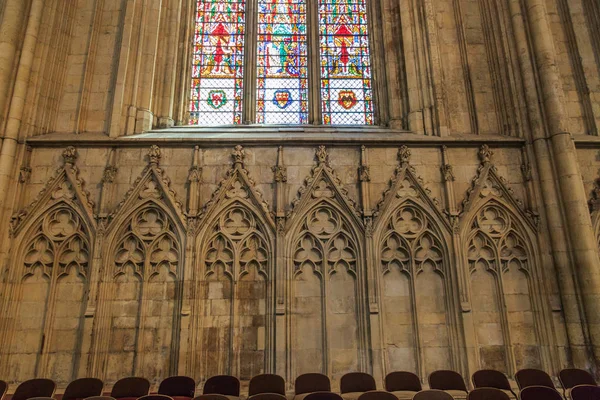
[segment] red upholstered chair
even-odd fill
[[[470,392],[467,397],[467,400],[510,400],[509,395],[502,390],[494,388],[477,388]]]
[[[229,400],[229,397],[223,395],[217,394],[204,394],[194,398],[193,400]]]
[[[532,386],[544,386],[550,388],[555,389],[555,386],[550,377],[547,373],[541,370],[535,369],[523,369],[518,371],[515,375],[515,379],[521,391],[525,388]]]
[[[7,383],[3,381],[0,380],[0,400],[2,400],[7,391],[8,387]]]
[[[62,397],[62,400],[82,400],[87,398],[101,396],[103,390],[104,384],[100,379],[92,378],[81,378],[73,381],[68,384]]]
[[[318,373],[307,373],[297,377],[295,381],[295,391],[294,400],[305,400],[307,396],[313,393],[326,393],[331,392],[331,384],[328,376]]]
[[[139,397],[137,400],[173,400],[173,398],[169,396],[158,394],[150,394],[152,395],[147,395]]]
[[[209,395],[216,394],[225,396],[231,399],[234,398],[239,398],[240,394],[240,382],[238,378],[228,375],[220,375],[209,378],[205,383],[203,389],[203,395]]]
[[[27,400],[33,398],[40,397],[51,398],[53,395],[56,388],[55,384],[52,380],[48,379],[31,379],[20,384],[17,388],[12,396],[12,400]]]
[[[249,397],[248,400],[287,400],[287,399],[284,395],[277,393],[260,393]]]
[[[578,385],[570,389],[570,400],[600,400],[600,387],[593,385]]]
[[[298,376],[295,381],[295,391],[296,399],[300,395],[308,394],[318,392],[331,392],[331,385],[329,377],[325,375],[318,373],[309,373]]]
[[[411,399],[414,395],[422,390],[421,382],[418,376],[412,372],[402,371],[396,371],[388,374],[385,379],[385,389],[393,394],[400,399]]]
[[[135,400],[141,397],[148,395],[150,387],[150,383],[147,379],[138,377],[126,377],[128,378],[123,378],[117,381],[113,387],[110,396],[118,400]]]
[[[315,392],[307,394],[307,396],[303,399],[306,400],[343,400],[343,399],[339,394],[333,393],[329,391],[330,392]]]
[[[510,393],[515,399],[519,399],[518,398],[517,394],[513,391],[507,378],[505,374],[499,371],[495,370],[480,370],[475,372],[472,376],[472,381],[475,388],[494,388],[502,390]]]
[[[562,396],[553,388],[546,386],[529,386],[522,389],[520,393],[520,400],[563,400]]]
[[[370,391],[362,394],[358,399],[359,400],[398,400],[398,397],[391,393],[386,391]]]
[[[194,398],[196,385],[194,379],[184,376],[174,376],[164,379],[160,384],[158,390],[158,394],[171,397],[175,400],[191,400]]]
[[[357,400],[362,393],[370,391],[377,390],[375,380],[370,374],[359,372],[354,372],[343,375],[340,381],[340,386],[342,397],[347,400]]]
[[[439,371],[432,372],[429,377],[429,384],[431,389],[443,390],[454,397],[465,398],[468,392],[464,379],[459,373],[449,370],[437,370]]]
[[[249,387],[249,397],[251,397],[260,394],[277,394],[285,396],[285,380],[281,376],[273,374],[262,374],[254,377],[250,380]],[[267,398],[262,400],[268,400]]]
[[[93,396],[85,399],[83,400],[117,400],[112,397],[108,396]]]
[[[588,372],[584,370],[580,369],[570,368],[572,369],[564,369],[560,371],[558,376],[565,395],[566,396],[568,391],[572,388],[579,385],[586,385],[597,386],[596,382],[592,375]]]
[[[451,395],[444,391],[433,389],[429,390],[425,390],[417,393],[413,398],[413,400],[455,400]]]

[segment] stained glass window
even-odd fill
[[[242,99],[244,64],[245,4],[245,0],[197,0],[197,8],[193,54],[191,99],[190,110],[190,125],[209,125],[240,124],[242,120]]]
[[[321,68],[321,99],[324,124],[345,125],[373,125],[372,75],[367,22],[367,0],[319,0],[320,40]]]
[[[308,124],[308,84],[306,14],[306,0],[258,0],[257,81],[256,123],[264,124]]]

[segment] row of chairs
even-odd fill
[[[520,397],[514,392],[506,376],[502,372],[491,370],[481,370],[474,373],[472,379],[474,390],[469,392],[462,376],[454,371],[444,370],[432,372],[428,378],[430,390],[423,390],[419,377],[411,372],[398,371],[388,374],[385,379],[385,391],[377,391],[375,379],[370,374],[355,372],[344,375],[340,381],[341,396],[331,392],[331,383],[327,376],[315,373],[300,375],[295,382],[295,400],[395,400],[407,398],[418,400],[446,400],[455,397],[473,400],[506,400],[512,397],[523,400],[562,399],[551,378],[546,372],[535,369],[524,369],[516,373],[515,379],[519,388]],[[149,394],[151,384],[147,379],[136,377],[123,378],[115,383],[109,396],[102,396],[104,385],[101,380],[93,378],[81,378],[70,383],[62,396],[62,400],[207,400],[232,400],[240,398],[240,381],[234,376],[223,375],[210,378],[205,382],[202,395],[195,397],[196,382],[191,378],[182,376],[171,377],[162,381],[155,396]],[[581,369],[563,369],[558,376],[566,397],[575,400],[600,399],[600,390],[591,374]],[[262,374],[250,379],[248,395],[251,400],[285,400],[286,386],[283,378],[273,374]],[[12,400],[52,399],[57,385],[50,379],[32,379],[19,385],[12,396]],[[7,384],[0,380],[0,400],[6,395]]]

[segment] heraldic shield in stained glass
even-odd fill
[[[308,124],[308,87],[306,5],[306,0],[258,0],[257,85],[257,110],[256,122],[262,124]]]
[[[368,33],[366,0],[319,0],[320,38],[321,70],[321,99],[324,124],[343,125],[373,125],[372,75]]]
[[[244,64],[245,4],[245,0],[197,0],[197,8],[193,54],[192,79],[190,113],[190,125],[215,125],[238,124],[242,123],[242,100]]]

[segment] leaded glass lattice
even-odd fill
[[[373,125],[372,73],[371,66],[367,20],[367,0],[319,0],[320,42],[321,66],[321,99],[324,124],[345,125]]]
[[[245,0],[197,0],[197,9],[193,55],[190,115],[190,125],[209,125],[240,124],[242,120],[242,99],[244,64],[245,4]]]
[[[257,81],[256,123],[264,124],[308,124],[308,86],[306,12],[306,0],[258,0]]]

